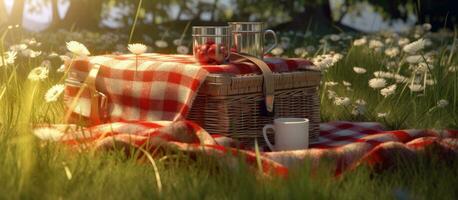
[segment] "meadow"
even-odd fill
[[[31,128],[34,124],[62,122],[64,107],[62,101],[62,92],[65,75],[63,60],[73,57],[66,49],[66,42],[77,41],[86,45],[93,55],[116,52],[127,52],[128,36],[117,33],[106,33],[57,31],[53,33],[26,33],[19,27],[12,26],[2,31],[0,41],[0,174],[0,199],[136,199],[145,198],[184,199],[238,199],[242,198],[323,199],[455,199],[458,195],[458,161],[447,162],[428,155],[414,163],[400,162],[400,167],[382,172],[376,172],[364,166],[337,178],[324,169],[311,174],[307,162],[303,167],[292,170],[290,178],[262,177],[243,166],[236,171],[218,165],[210,158],[189,159],[185,155],[157,158],[158,172],[150,164],[125,156],[121,151],[76,153],[53,141],[42,141],[32,133]],[[440,129],[458,129],[457,101],[458,93],[457,33],[444,31],[432,33],[429,24],[424,24],[404,33],[383,32],[363,35],[342,33],[321,36],[308,33],[282,32],[280,46],[272,51],[273,56],[301,57],[312,60],[323,73],[322,83],[320,88],[322,121],[344,120],[381,122],[389,129],[425,128]],[[171,33],[166,37],[157,40],[145,35],[142,42],[149,45],[149,52],[186,53],[192,48],[189,40],[180,33]]]

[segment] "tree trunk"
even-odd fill
[[[9,17],[8,23],[14,25],[18,24],[21,25],[22,25],[24,12],[25,2],[25,0],[15,0],[13,6],[11,13]]]
[[[3,0],[0,0],[0,26],[6,23],[8,18],[8,16],[7,12],[6,7]]]
[[[59,14],[58,5],[58,0],[51,0],[52,10],[52,21],[50,27],[51,28],[57,28],[59,27],[61,23],[61,19]]]
[[[328,0],[320,3],[305,3],[303,12],[297,13],[292,15],[292,20],[288,22],[277,25],[274,29],[277,30],[294,30],[303,31],[309,28],[310,31],[321,33],[327,33],[336,32],[340,29],[344,31],[351,31],[355,32],[356,30],[347,26],[343,25],[339,22],[333,22],[332,11]],[[303,25],[305,24],[310,24],[310,27]]]
[[[99,24],[100,24],[103,1],[85,0],[70,0],[70,6],[67,12],[60,25],[60,27],[65,28],[69,28],[74,27],[78,29],[95,30],[99,29]]]

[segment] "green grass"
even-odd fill
[[[61,83],[63,74],[54,72],[62,62],[57,58],[47,58],[43,55],[37,58],[19,57],[13,65],[0,67],[0,181],[0,199],[154,199],[158,198],[171,199],[252,199],[256,198],[279,199],[456,199],[458,195],[458,163],[456,158],[449,163],[430,156],[414,162],[404,163],[397,168],[378,173],[363,166],[338,178],[329,173],[331,168],[324,168],[311,174],[307,164],[291,170],[290,178],[263,177],[244,166],[234,170],[220,165],[213,158],[199,157],[193,160],[185,155],[178,155],[165,160],[160,157],[155,157],[162,190],[158,186],[157,174],[147,158],[137,159],[129,158],[119,151],[76,153],[59,144],[42,142],[31,134],[31,124],[61,122],[64,108],[61,102],[46,103],[43,97],[48,88],[57,83]],[[368,80],[373,77],[372,72],[386,69],[387,62],[394,60],[399,63],[405,56],[389,59],[381,52],[374,52],[366,47],[351,47],[349,39],[342,44],[317,47],[315,52],[309,52],[309,55],[327,53],[331,50],[344,53],[343,58],[323,74],[323,82],[330,81],[341,82],[332,88],[340,96],[350,97],[352,103],[347,106],[336,106],[327,96],[328,87],[322,86],[322,120],[380,121],[390,128],[458,128],[457,103],[458,74],[446,71],[448,67],[456,65],[456,52],[446,49],[446,45],[451,43],[452,39],[443,37],[446,42],[429,48],[422,53],[432,50],[438,50],[433,70],[429,72],[437,83],[427,87],[425,93],[414,93],[400,83],[395,94],[386,98],[380,95],[379,91],[368,87]],[[42,46],[33,48],[47,54],[51,51],[64,52],[60,47],[70,40],[92,40],[88,45],[90,50],[98,48],[113,48],[111,45],[121,41],[115,40],[108,43],[102,39],[104,34],[94,33],[65,33],[35,35]],[[51,59],[50,76],[43,81],[34,82],[26,79],[30,70],[40,65],[44,59]],[[5,39],[0,40],[0,48],[5,49],[10,45],[20,42],[22,33],[18,30],[11,30]],[[362,115],[352,115],[351,110],[356,99],[364,99],[367,103],[367,111]],[[352,69],[355,65],[367,68],[367,73],[362,75],[355,74]],[[444,108],[433,108],[439,99],[447,99],[450,104]],[[377,112],[391,112],[386,118],[377,118]],[[342,84],[342,80],[350,82],[352,91],[348,91]],[[406,77],[410,74],[405,63],[402,67],[402,72]],[[292,56],[294,47],[290,47],[285,54]],[[103,52],[108,50],[97,49],[93,52]]]

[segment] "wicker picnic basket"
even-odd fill
[[[284,117],[295,117],[308,118],[310,122],[309,126],[310,142],[318,140],[320,117],[320,106],[318,94],[318,88],[321,77],[321,72],[309,70],[302,70],[293,72],[279,73],[273,73],[275,90],[274,113],[269,113],[264,109],[263,79],[263,75],[245,75],[211,74],[207,77],[200,89],[189,114],[188,119],[195,121],[210,133],[221,134],[239,140],[243,145],[252,146],[256,138],[259,145],[266,145],[262,136],[262,129],[264,125],[273,123],[273,118]],[[273,140],[273,132],[268,136]]]

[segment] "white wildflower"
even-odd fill
[[[43,127],[39,128],[37,128],[33,130],[34,135],[41,139],[42,140],[58,141],[64,134],[63,132],[55,128]]]
[[[168,43],[166,41],[162,40],[157,40],[156,42],[155,40],[155,45],[160,48],[167,48],[168,47]]]
[[[18,45],[14,45],[10,46],[10,50],[19,52],[24,50],[28,48],[29,47],[25,44],[16,44]]]
[[[382,78],[374,78],[370,80],[369,81],[369,85],[370,87],[375,89],[382,88],[386,86],[386,80]]]
[[[432,25],[428,23],[426,23],[422,25],[422,28],[426,31],[430,31],[432,27]]]
[[[393,39],[392,38],[388,38],[386,39],[385,40],[385,44],[389,44],[393,43]]]
[[[275,48],[271,51],[271,52],[273,55],[278,56],[282,55],[284,53],[284,49],[281,47],[277,47]]]
[[[366,101],[362,100],[363,99],[359,99],[355,101],[355,104],[351,112],[352,115],[363,115],[366,111],[367,110],[366,107],[366,103],[367,105]]]
[[[395,79],[397,83],[406,83],[408,80],[409,79],[399,74],[395,74],[394,76],[394,80]]]
[[[3,58],[0,55],[0,67],[3,66],[7,65],[11,65],[14,64],[16,59],[17,53],[16,51],[8,51]]]
[[[439,108],[443,108],[449,105],[449,101],[445,100],[446,99],[442,99],[437,102],[437,107]]]
[[[334,54],[332,58],[333,60],[333,62],[334,64],[341,60],[343,57],[343,55],[339,53],[335,53],[337,54]]]
[[[349,98],[347,97],[335,97],[334,102],[335,105],[340,106],[348,106],[351,102]]]
[[[425,81],[426,85],[431,85],[429,86],[434,85],[437,83],[433,80],[429,79]]]
[[[422,63],[417,63],[419,64],[415,66],[417,71],[422,72],[426,72],[430,70],[434,69],[434,65],[428,64],[424,62],[420,62]]]
[[[358,74],[363,74],[367,72],[368,71],[364,68],[360,67],[353,67],[353,71]]]
[[[173,39],[173,44],[176,46],[180,46],[182,43],[182,39],[175,39],[174,41]]]
[[[371,40],[369,43],[369,48],[374,49],[378,49],[384,46],[384,45],[381,41],[377,40]]]
[[[380,78],[394,78],[395,74],[391,73],[392,72],[377,71],[373,73],[375,77]]]
[[[420,55],[412,55],[414,56],[410,56],[406,57],[406,61],[411,64],[415,64],[420,62],[423,61],[423,57]]]
[[[188,54],[189,52],[189,48],[186,46],[181,45],[177,47],[177,53],[182,54]]]
[[[324,70],[329,68],[333,66],[334,64],[334,60],[332,56],[328,55],[320,55],[312,59],[312,63],[319,69]]]
[[[326,83],[325,81],[325,86],[331,87],[334,86],[338,85],[338,82],[328,81]]]
[[[143,44],[139,43],[134,43],[136,44],[129,44],[128,46],[128,50],[132,53],[136,55],[140,55],[145,53],[147,50],[147,46]]]
[[[331,34],[330,37],[331,40],[334,41],[338,41],[342,38],[338,35],[336,34]]]
[[[48,54],[48,57],[51,58],[55,58],[59,56],[60,55],[55,52],[52,52]]]
[[[62,64],[56,71],[60,73],[64,73],[66,69],[66,65],[64,64]]]
[[[295,55],[301,57],[305,57],[308,53],[306,49],[302,47],[298,48],[297,47],[294,51]]]
[[[344,81],[343,80],[343,85],[348,86],[346,87],[350,87],[352,84],[350,82]]]
[[[43,80],[47,78],[48,77],[49,69],[45,67],[41,66],[33,69],[32,70],[29,74],[28,77],[29,80],[36,81]]]
[[[400,53],[399,48],[396,47],[392,47],[387,49],[383,52],[389,57],[392,58],[396,57],[399,53],[399,51]]]
[[[367,43],[367,39],[365,37],[358,39],[354,40],[353,45],[356,46],[361,46],[366,44]]]
[[[424,39],[420,39],[404,46],[403,49],[404,52],[411,54],[413,54],[423,49],[425,45],[425,43]]]
[[[410,44],[410,40],[407,38],[402,38],[398,40],[398,45],[402,47],[403,46],[408,44],[409,42]]]
[[[384,117],[388,116],[388,113],[386,112],[384,113],[377,113],[377,117],[380,118],[386,118]]]
[[[77,56],[89,56],[90,54],[89,49],[88,51],[87,47],[80,43],[76,41],[71,41],[66,43],[67,48],[69,51]]]
[[[386,97],[390,95],[394,94],[394,92],[395,92],[397,88],[396,84],[394,84],[392,85],[382,89],[380,92],[382,96]]]
[[[55,85],[48,90],[45,95],[45,101],[48,102],[48,103],[57,101],[60,96],[63,92],[65,88],[66,87],[62,84],[58,84],[56,85]]]
[[[40,51],[35,51],[30,49],[26,49],[22,51],[22,55],[30,58],[35,58],[41,55],[43,53]]]
[[[331,90],[327,90],[328,96],[329,99],[333,99],[333,98],[337,97],[337,96],[336,92]]]
[[[423,90],[424,89],[422,85],[420,84],[411,84],[408,86],[411,91],[414,92],[418,92]]]

